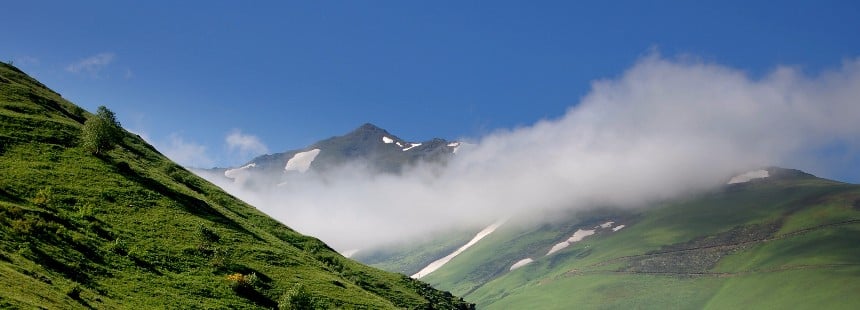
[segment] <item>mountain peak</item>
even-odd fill
[[[370,123],[365,123],[352,131],[343,136],[333,137],[334,138],[341,138],[363,140],[371,141],[380,140],[381,142],[381,137],[385,136],[393,138],[400,139],[394,136],[384,129]]]
[[[355,130],[353,131],[385,131],[385,130],[371,123],[366,123],[362,125]]]

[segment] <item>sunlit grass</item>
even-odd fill
[[[458,299],[402,275],[370,268],[344,258],[316,239],[301,235],[168,160],[139,137],[127,132],[117,147],[96,157],[79,146],[81,127],[88,114],[12,67],[0,64],[0,243],[0,306],[64,308],[274,308],[285,293],[300,282],[320,307],[369,308],[423,307],[432,303],[441,308],[469,306]],[[236,273],[254,279],[239,288],[227,277]]]

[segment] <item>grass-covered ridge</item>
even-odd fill
[[[99,308],[272,308],[305,298],[323,308],[467,308],[472,307],[460,299],[402,275],[381,271],[344,258],[316,239],[301,235],[168,160],[138,136],[125,132],[117,147],[96,157],[79,145],[82,125],[91,114],[76,106],[14,67],[2,63],[0,67],[0,286],[0,307]]]
[[[728,185],[709,193],[639,209],[620,210],[600,209],[557,216],[555,222],[532,225],[504,225],[436,271],[421,279],[441,289],[449,290],[484,309],[607,309],[645,308],[650,309],[684,309],[789,308],[856,309],[860,303],[860,214],[860,186],[818,178],[795,170],[768,168],[771,177],[746,183]],[[551,255],[546,255],[549,249],[579,229],[592,229],[609,220],[625,227],[619,230],[597,229],[595,234]],[[534,259],[532,263],[510,272],[511,265],[526,257]]]

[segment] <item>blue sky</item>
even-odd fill
[[[477,137],[496,130],[530,125],[542,119],[557,118],[589,91],[592,81],[619,76],[641,58],[657,49],[664,56],[688,55],[762,76],[779,65],[794,65],[809,73],[837,66],[846,59],[860,56],[860,5],[852,1],[761,2],[623,1],[326,1],[246,3],[215,1],[81,1],[17,1],[3,4],[5,26],[0,29],[0,60],[9,60],[67,98],[91,111],[103,104],[114,110],[125,127],[146,136],[153,144],[175,153],[181,163],[196,166],[222,166],[242,164],[261,151],[276,152],[303,147],[317,140],[344,133],[364,123],[372,122],[405,139]]]

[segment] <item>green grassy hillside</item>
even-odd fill
[[[460,299],[402,275],[381,271],[344,258],[316,239],[301,235],[168,160],[139,137],[126,132],[117,147],[99,156],[93,155],[79,146],[82,124],[90,115],[14,67],[2,63],[0,67],[0,287],[0,307],[45,308],[273,308],[310,300],[318,307],[379,309],[392,308],[467,308],[471,306]]]
[[[860,229],[860,186],[825,180],[793,170],[770,168],[771,177],[742,184],[729,185],[718,191],[679,201],[638,210],[600,210],[568,215],[564,221],[539,225],[506,225],[422,280],[477,303],[479,308],[493,309],[648,308],[707,308],[720,309],[743,308],[857,308],[860,304]],[[614,226],[625,225],[622,230],[598,229],[595,234],[551,255],[545,255],[553,245],[568,238],[576,229],[591,229],[607,221],[615,221]],[[526,257],[536,259],[533,263],[512,271],[509,266]]]
[[[351,257],[356,260],[381,269],[401,273],[407,275],[413,275],[432,262],[455,251],[464,244],[468,242],[477,231],[459,229],[455,229],[450,231],[441,233],[425,240],[419,240],[408,243],[392,245],[364,251],[360,251]]]

